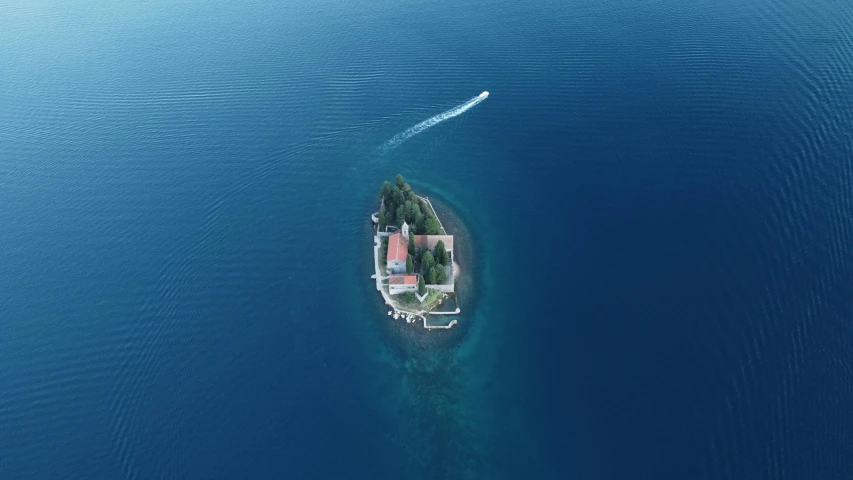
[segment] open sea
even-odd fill
[[[531,0],[417,0],[211,1],[0,0],[0,479],[766,479],[853,479],[853,3],[849,0]],[[370,213],[376,211],[380,186],[398,173],[437,204],[460,235],[460,264],[467,283],[457,328],[428,333],[390,319],[372,282]],[[488,99],[384,152],[383,143],[410,127],[486,91]]]

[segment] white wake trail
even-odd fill
[[[417,124],[406,130],[396,135],[382,145],[378,150],[383,154],[392,149],[395,148],[410,138],[439,123],[459,115],[472,108],[481,102],[488,98],[489,93],[486,91],[462,104],[442,113]]]

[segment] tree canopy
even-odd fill
[[[425,235],[438,235],[442,234],[440,225],[438,221],[435,217],[431,216],[425,220],[424,225]]]
[[[409,238],[408,249],[408,253],[413,256],[416,254],[416,250],[415,246],[414,235],[410,233]]]
[[[445,267],[437,263],[433,268],[435,271],[434,280],[436,284],[442,284],[446,283],[447,279],[446,271]]]
[[[425,292],[426,294],[426,288],[424,279],[423,275],[419,275],[418,286],[418,294],[423,296]]]
[[[384,182],[380,190],[380,194],[387,224],[391,224],[401,227],[404,221],[410,225],[412,233],[435,235],[442,233],[440,225],[434,213],[427,203],[419,198],[411,188],[409,184],[404,182],[402,176],[398,174],[395,183]]]
[[[439,240],[436,245],[435,250],[434,248],[435,254],[435,260],[439,263],[444,266],[448,265],[449,259],[448,253],[447,253],[444,242],[441,240]]]
[[[392,197],[395,205],[399,210],[399,207],[403,205],[405,201],[405,197],[401,190],[396,187],[392,189]]]
[[[406,264],[406,273],[409,274],[413,273],[414,268],[412,255],[407,255]]]
[[[382,186],[381,190],[380,191],[380,197],[384,199],[390,195],[392,191],[392,187],[390,183],[391,182],[385,181]]]
[[[445,267],[439,264],[435,264],[430,270],[427,276],[427,282],[431,284],[443,284],[446,282],[447,278],[445,270]]]
[[[442,284],[446,282],[447,278],[444,266],[436,262],[431,252],[427,251],[423,253],[421,261],[421,272],[427,284]]]
[[[425,274],[426,278],[426,282],[430,284],[435,284],[436,273],[436,269],[433,265]]]
[[[427,251],[423,253],[421,260],[421,274],[427,274],[435,264],[434,258],[431,252]]]

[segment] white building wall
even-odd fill
[[[428,289],[434,290],[447,293],[450,293],[454,292],[454,284],[427,284],[426,287]]]
[[[395,273],[405,273],[406,267],[405,262],[397,260],[392,261],[387,263],[387,267],[390,272]]]
[[[406,292],[415,292],[418,285],[389,285],[389,294],[394,295]]]

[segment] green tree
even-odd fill
[[[384,231],[385,228],[387,224],[387,220],[385,212],[380,212],[378,218],[378,227],[379,231]]]
[[[436,267],[434,266],[427,271],[426,276],[426,283],[431,284],[435,284],[436,282]]]
[[[408,184],[406,184],[404,188],[404,195],[406,200],[412,202],[420,211],[420,208],[417,196],[410,188]]]
[[[414,236],[410,231],[408,250],[409,254],[414,256],[416,252]]]
[[[382,186],[380,193],[381,198],[386,200],[387,201],[392,192],[392,187],[390,183],[391,182],[385,181]]]
[[[392,191],[392,202],[395,208],[399,209],[403,207],[405,202],[405,197],[403,193],[399,189],[395,187]]]
[[[442,233],[440,225],[438,221],[435,217],[430,217],[425,220],[424,225],[425,234],[430,235],[438,235]]]
[[[419,208],[424,216],[428,217],[432,215],[431,209],[428,206],[425,201],[418,199]]]
[[[433,278],[435,284],[444,284],[447,279],[445,267],[437,263],[433,268],[434,272]]]
[[[409,274],[413,273],[414,268],[412,255],[407,255],[406,264],[406,273]]]
[[[425,275],[429,273],[432,268],[435,264],[434,257],[429,251],[425,251],[421,259],[421,273]],[[431,281],[427,283],[432,283]]]
[[[410,201],[406,200],[402,209],[404,210],[405,216],[405,220],[411,224],[414,220],[413,211],[413,206]]]
[[[447,265],[449,260],[447,251],[446,250],[444,242],[441,240],[439,240],[436,245],[435,250],[435,258],[438,263],[445,266]]]
[[[396,179],[396,186],[401,192],[404,188],[405,184],[403,180],[403,178],[401,174],[397,174]]]
[[[417,218],[420,214],[420,211],[416,203],[413,203],[408,201],[406,202],[407,214],[407,218],[410,223],[416,224]]]
[[[405,209],[403,208],[399,208],[396,212],[396,224],[397,226],[402,227],[402,225],[405,221]]]
[[[422,296],[426,293],[426,288],[424,279],[423,275],[419,275],[418,288],[418,294]]]

